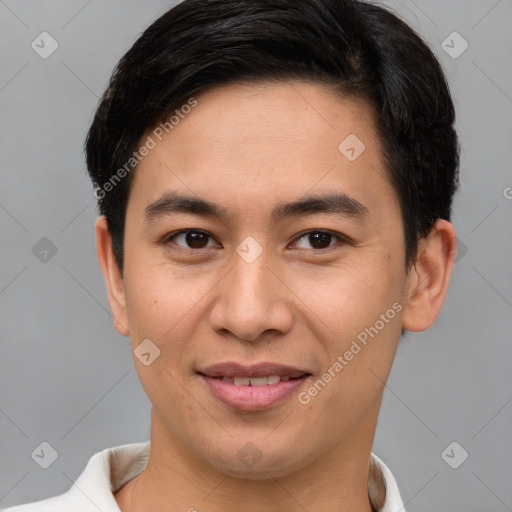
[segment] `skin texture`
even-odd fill
[[[325,86],[303,82],[276,84],[239,84],[219,87],[198,96],[198,104],[137,166],[127,208],[125,236],[125,264],[123,276],[115,263],[105,217],[100,217],[96,224],[98,258],[106,280],[108,297],[116,329],[131,340],[132,351],[148,337],[162,352],[149,367],[133,357],[139,377],[152,405],[150,457],[145,471],[115,494],[122,512],[158,510],[239,511],[242,504],[244,511],[371,511],[367,488],[370,455],[385,383],[390,371],[402,328],[419,332],[434,324],[445,298],[456,250],[455,234],[451,223],[439,219],[428,237],[421,240],[415,266],[405,271],[403,228],[397,197],[385,174],[371,109],[359,100],[341,98]],[[307,405],[299,402],[296,393],[286,401],[263,411],[239,411],[219,402],[196,373],[199,368],[226,360],[246,364],[269,361],[292,365],[314,375],[299,391],[309,388],[349,347],[358,334],[374,324],[397,302],[401,309]],[[369,212],[362,218],[330,213],[294,216],[274,224],[269,215],[275,204],[297,200],[308,193],[343,192],[363,204]],[[144,208],[170,190],[224,206],[230,214],[223,219],[175,213],[144,223]],[[208,231],[207,248],[189,249],[183,234],[170,240],[167,235],[187,228]],[[355,161],[349,161],[337,147],[351,133],[365,143],[365,150]],[[236,248],[249,235],[262,247],[262,254],[250,264],[238,255]],[[236,455],[249,441],[257,447],[262,458],[250,469]],[[316,230],[337,233],[349,241],[334,237],[319,248],[303,232]]]

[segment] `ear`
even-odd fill
[[[112,240],[105,216],[100,216],[96,221],[95,225],[97,248],[97,257],[103,273],[107,289],[108,299],[114,322],[114,326],[119,333],[125,336],[129,336],[129,331],[123,277],[115,259],[112,247]]]
[[[438,219],[434,225],[428,236],[419,240],[417,257],[414,265],[408,273],[406,286],[407,292],[402,320],[404,329],[414,332],[426,330],[434,324],[444,303],[456,255],[457,245],[455,231],[452,224],[446,220]]]

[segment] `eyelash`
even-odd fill
[[[297,236],[292,243],[296,243],[311,234],[318,233],[326,234],[338,239],[339,242],[320,249],[310,248],[312,249],[301,249],[304,250],[310,250],[316,252],[327,251],[338,245],[344,245],[350,243],[347,237],[345,237],[338,233],[328,230],[315,229],[313,230],[309,230],[298,235]],[[200,229],[193,229],[191,228],[172,233],[164,238],[163,243],[165,245],[172,242],[173,239],[180,235],[191,233],[200,233],[205,235],[211,239],[215,240],[208,232]],[[207,247],[195,248],[185,247],[175,244],[183,250],[195,252],[206,249],[210,249],[212,247]]]

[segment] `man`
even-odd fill
[[[384,388],[402,332],[426,330],[435,322],[446,296],[456,249],[454,228],[449,221],[453,194],[456,190],[459,156],[452,99],[439,64],[424,42],[406,25],[384,8],[353,0],[185,0],[157,20],[122,58],[100,103],[86,142],[87,162],[101,214],[96,224],[98,258],[104,275],[115,328],[130,339],[137,373],[152,405],[150,442],[113,448],[95,455],[70,492],[41,502],[13,508],[8,512],[51,511],[268,511],[403,511],[403,502],[391,472],[371,450]]]

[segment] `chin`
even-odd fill
[[[264,445],[264,441],[254,444],[250,442],[243,444],[241,448],[235,450],[235,457],[229,457],[230,448],[225,445],[216,453],[211,453],[205,459],[214,470],[234,478],[249,480],[267,480],[271,478],[278,478],[289,475],[295,471],[300,467],[307,464],[307,461],[302,461],[296,460],[298,451],[292,447],[283,447],[275,450],[267,444],[263,449],[259,449],[256,445]],[[293,460],[289,460],[292,453]]]

